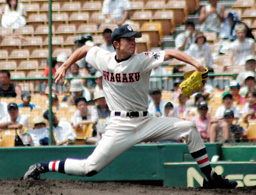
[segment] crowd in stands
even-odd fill
[[[203,140],[212,143],[216,142],[221,143],[248,142],[247,130],[251,121],[256,120],[256,76],[255,39],[249,25],[241,19],[234,9],[226,14],[225,7],[219,5],[218,0],[210,0],[207,4],[200,9],[200,31],[196,31],[196,25],[190,21],[184,21],[185,30],[175,37],[175,49],[183,51],[199,61],[207,67],[210,73],[230,73],[235,74],[236,78],[227,77],[228,82],[222,87],[215,83],[226,77],[221,78],[211,75],[200,92],[194,94],[188,98],[183,95],[177,86],[183,81],[182,77],[169,78],[168,75],[179,75],[191,70],[190,66],[179,62],[175,63],[169,62],[172,68],[170,73],[168,67],[162,66],[154,68],[151,72],[150,83],[172,82],[172,89],[167,89],[162,85],[153,88],[149,86],[148,101],[148,112],[155,117],[177,117],[195,122]],[[15,141],[19,137],[25,146],[38,146],[49,145],[49,119],[53,123],[53,141],[55,145],[88,144],[96,144],[101,139],[110,116],[110,111],[106,102],[102,84],[103,75],[83,59],[71,65],[66,75],[64,86],[53,85],[51,97],[52,101],[52,114],[49,110],[49,91],[48,80],[42,81],[45,87],[43,91],[35,90],[22,90],[20,83],[11,81],[11,72],[3,68],[0,72],[0,139],[4,139],[4,133],[10,131],[15,132]],[[103,23],[120,25],[129,23],[132,27],[137,22],[131,20],[131,6],[129,0],[103,0],[101,13],[105,17]],[[1,27],[13,29],[13,33],[19,28],[26,25],[26,6],[16,0],[7,0],[0,10]],[[92,32],[76,34],[73,39],[72,52],[83,45],[98,46],[111,52],[115,52],[111,39],[112,28],[104,28],[100,34],[103,42],[97,43]],[[51,71],[53,77],[57,70],[68,58],[70,54],[61,51],[56,57],[44,59],[47,63],[40,76],[48,77]],[[26,41],[26,37],[22,35],[0,35],[0,39],[11,38],[16,38]],[[214,40],[208,40],[207,33],[212,33],[216,35]],[[220,65],[217,61],[223,55],[226,61]],[[237,72],[227,71],[230,67],[236,70],[238,66],[242,68]],[[50,70],[48,62],[51,62],[52,70]],[[218,72],[218,68],[223,68]]]

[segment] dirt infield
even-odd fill
[[[206,195],[204,194],[211,195],[227,194],[238,195],[251,195],[256,194],[256,186],[252,187],[248,187],[232,189],[231,190],[217,189],[207,190],[199,188],[189,188],[181,187],[183,188],[173,187],[164,187],[155,185],[137,184],[126,182],[87,182],[83,181],[63,180],[51,180],[46,179],[42,180],[29,181],[19,180],[0,180],[1,195],[46,195],[50,194],[59,195],[80,195],[84,194],[93,195]]]

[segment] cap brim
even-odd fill
[[[142,33],[141,32],[137,32],[133,31],[134,32],[130,32],[123,34],[125,35],[119,36],[124,38],[127,37],[134,37],[138,38],[142,37]]]

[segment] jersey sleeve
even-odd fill
[[[101,65],[104,64],[106,63],[101,63],[102,59],[104,62],[106,58],[104,57],[108,57],[106,55],[110,54],[110,52],[106,50],[102,49],[98,47],[92,47],[88,52],[85,59],[87,63],[88,63],[96,69],[99,70],[101,70],[102,66],[101,68]]]
[[[140,54],[138,55],[142,55],[140,56],[143,61],[143,69],[145,72],[150,71],[154,68],[160,66],[164,62],[165,52],[164,50],[157,52],[155,52],[147,51],[149,52],[143,52]]]

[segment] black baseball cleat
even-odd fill
[[[221,175],[217,175],[215,172],[212,177],[212,180],[208,181],[207,182],[204,178],[203,187],[203,188],[208,189],[219,188],[226,189],[230,188],[228,189],[234,188],[236,187],[238,183],[236,181],[232,180],[224,179]]]
[[[40,163],[37,164],[31,165],[28,170],[25,174],[23,178],[24,180],[35,179],[39,179],[40,174],[47,172],[45,171],[43,165],[42,167]]]

